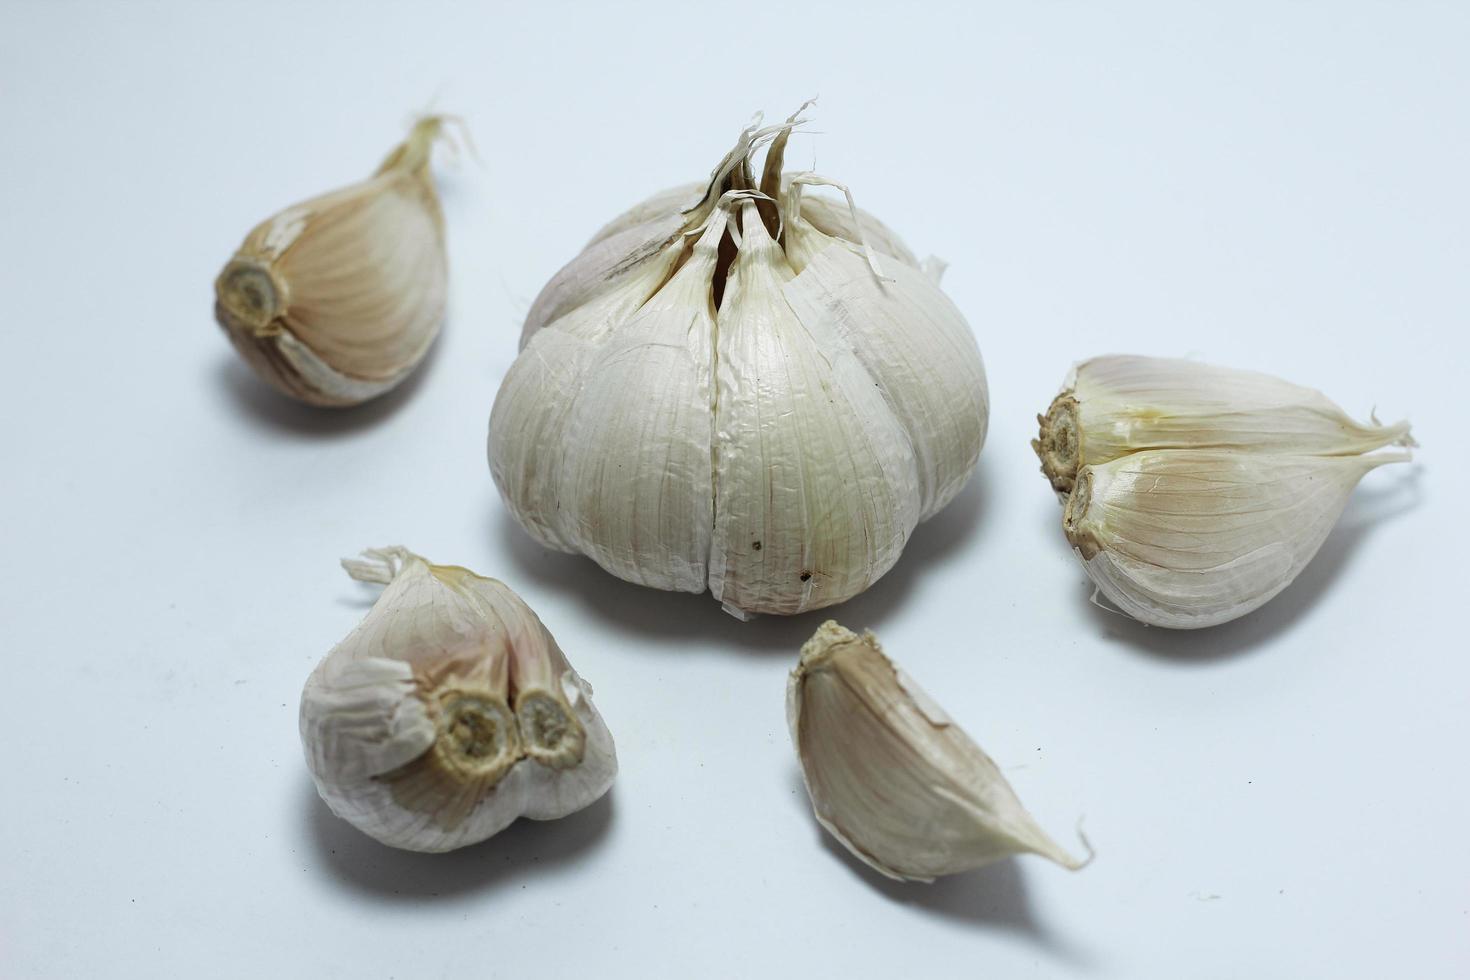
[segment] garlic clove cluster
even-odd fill
[[[492,475],[512,514],[542,545],[588,556],[622,579],[662,589],[710,593],[738,618],[760,613],[791,614],[840,602],[866,589],[895,563],[918,522],[936,513],[958,493],[975,466],[985,434],[988,406],[983,362],[965,320],[892,232],[870,216],[802,192],[822,178],[782,173],[782,158],[795,118],[779,126],[746,129],[705,183],[666,190],[610,222],[543,290],[526,321],[521,353],[501,387],[491,415],[488,451]],[[767,147],[762,176],[757,180],[750,157]]]
[[[434,565],[400,547],[368,551],[366,560],[343,561],[352,577],[387,585],[361,624],[328,654],[306,682],[300,709],[300,729],[308,765],[320,794],[334,812],[384,844],[415,851],[440,852],[485,840],[521,816],[542,820],[560,818],[588,805],[606,793],[618,769],[612,738],[590,698],[591,692],[530,608],[505,585],[458,567]]]
[[[1074,871],[1088,862],[1072,857],[1047,836],[1021,804],[993,761],[944,712],[942,708],[884,654],[872,633],[860,636],[828,620],[802,648],[800,661],[788,680],[787,719],[817,820],[855,856],[889,878],[922,881],[974,869],[1015,854],[1035,853]]]
[[[216,280],[216,318],[238,351],[257,373],[285,394],[316,406],[352,406],[383,394],[403,380],[426,355],[444,320],[447,290],[447,266],[442,215],[430,168],[430,152],[446,121],[441,116],[420,119],[407,139],[393,150],[370,179],[288,208],[254,228]]]
[[[1065,503],[1063,529],[1099,591],[1121,610],[1144,623],[1173,628],[1202,628],[1226,622],[1258,608],[1290,584],[1314,556],[1340,516],[1354,487],[1372,468],[1409,459],[1408,452],[1371,452],[1389,445],[1413,446],[1408,424],[1357,423],[1321,393],[1265,375],[1170,359],[1112,356],[1080,363],[1041,421],[1040,435],[1033,443],[1046,476]]]

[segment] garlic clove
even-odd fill
[[[419,851],[444,851],[486,839],[520,816],[551,820],[586,806],[606,792],[617,770],[612,740],[584,685],[536,615],[506,586],[458,567],[433,565],[399,547],[368,552],[370,560],[343,562],[352,576],[388,586],[360,625],[330,652],[309,678],[302,695],[300,727],[308,765],[321,795],[334,812],[384,844]]]
[[[1078,364],[1045,415],[1040,417],[1040,435],[1033,443],[1046,475],[1060,495],[1070,492],[1078,472],[1086,466],[1105,463],[1134,452],[1155,449],[1215,449],[1309,455],[1349,455],[1371,451],[1390,444],[1413,445],[1407,422],[1388,425],[1358,423],[1320,392],[1261,373],[1218,367],[1185,360],[1131,356],[1104,356]]]
[[[884,262],[882,281],[873,275],[867,259],[851,243],[829,237],[805,220],[805,205],[814,198],[807,196],[787,212],[799,214],[787,230],[787,254],[802,256],[800,275],[784,286],[785,297],[804,323],[824,323],[859,358],[907,435],[916,460],[921,495],[919,520],[926,520],[952,501],[972,473],[984,443],[988,422],[988,389],[982,356],[967,322],[931,276],[900,262]]]
[[[519,765],[512,773],[513,778],[522,780],[523,792],[522,815],[533,820],[553,820],[581,809],[604,794],[616,775],[617,767],[610,735],[590,701],[593,692],[591,686],[573,671],[567,670],[561,674],[559,688],[565,705],[569,707],[574,718],[580,721],[586,743],[581,761],[575,765],[557,764],[557,759],[544,753],[536,755],[536,744],[547,742],[547,737],[527,733],[528,754],[542,765]],[[569,749],[563,746],[558,750],[564,760]],[[589,714],[594,723],[587,724]]]
[[[825,323],[801,321],[785,300],[781,287],[795,277],[775,241],[769,236],[752,203],[743,203],[743,236],[718,316],[715,472],[715,523],[709,587],[715,598],[737,617],[758,613],[791,614],[843,601],[862,591],[893,565],[918,520],[920,505],[913,451],[904,432],[861,362]]]
[[[678,241],[603,292],[597,300],[574,309],[551,326],[535,333],[504,379],[491,411],[488,445],[492,476],[515,518],[544,546],[572,553],[582,552],[571,508],[576,489],[563,483],[566,453],[575,445],[568,440],[573,408],[583,388],[589,365],[597,358],[600,345],[656,292],[684,248]]]
[[[1087,863],[1072,857],[1048,837],[1022,805],[994,762],[921,689],[886,657],[871,632],[861,637],[828,620],[804,646],[787,688],[787,718],[815,814],[820,824],[863,862],[892,879],[922,881],[974,869],[1015,854],[1036,853],[1074,871]]]
[[[308,403],[327,406],[352,406],[384,393],[402,381],[425,356],[443,322],[447,290],[447,266],[442,215],[429,166],[430,149],[444,126],[442,117],[426,117],[370,179],[290,207],[255,227],[216,280],[216,317],[238,351],[262,377],[284,393]]]
[[[1302,456],[1203,450],[1142,451],[1082,470],[1065,508],[1064,531],[1099,590],[1125,613],[1145,623],[1172,628],[1200,628],[1223,623],[1254,610],[1284,589],[1311,560],[1340,516],[1354,487],[1366,473],[1383,464],[1408,460],[1408,453],[1383,453],[1360,456]]]
[[[665,287],[652,297],[590,357],[567,427],[566,442],[579,450],[564,454],[560,479],[561,517],[582,552],[622,579],[655,588],[699,593],[706,587],[713,518],[711,441],[712,435],[714,309],[709,294],[726,222],[723,212],[713,216],[689,258]]]

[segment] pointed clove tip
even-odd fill
[[[1087,855],[1081,859],[1075,858],[1058,848],[1059,852],[1066,856],[1067,860],[1058,862],[1063,867],[1071,871],[1079,871],[1090,865],[1096,859],[1096,851],[1083,829],[1083,821],[1079,816],[1075,831]]]

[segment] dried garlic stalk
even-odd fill
[[[308,765],[322,797],[335,813],[386,845],[418,851],[445,851],[487,839],[521,816],[539,820],[556,819],[588,806],[608,790],[618,768],[611,736],[590,699],[592,693],[531,609],[505,585],[455,566],[432,565],[401,547],[367,551],[368,560],[343,560],[352,577],[388,586],[360,625],[328,654],[306,682],[301,702],[300,727]]]
[[[1088,863],[1068,855],[1039,828],[991,759],[944,712],[923,690],[885,655],[871,632],[861,637],[828,620],[802,648],[800,660],[788,683],[787,717],[814,811],[819,823],[868,866],[894,879],[921,881],[978,868],[1011,855],[1034,852],[1074,871]]]
[[[706,183],[662,192],[608,224],[543,290],[527,318],[520,355],[502,385],[490,419],[489,456],[493,477],[513,515],[541,544],[592,558],[617,577],[656,588],[711,593],[734,615],[798,613],[845,600],[867,588],[895,563],[915,526],[954,499],[974,468],[984,438],[988,411],[984,365],[964,319],[893,233],[872,217],[802,192],[826,179],[781,172],[786,141],[798,119],[745,131]],[[768,145],[762,175],[756,178],[750,157]]]
[[[426,355],[443,322],[448,278],[443,219],[430,168],[430,150],[443,129],[445,117],[422,118],[368,180],[293,206],[264,221],[251,232],[216,280],[216,317],[238,351],[259,375],[285,394],[316,406],[352,406],[383,394],[403,380]]]
[[[1112,356],[1093,359],[1076,367],[1064,391],[1054,400],[1033,443],[1045,475],[1065,502],[1063,529],[1101,593],[1130,616],[1152,625],[1194,629],[1223,623],[1254,610],[1284,589],[1311,560],[1340,516],[1354,487],[1367,472],[1381,465],[1410,459],[1408,452],[1370,453],[1387,445],[1413,446],[1406,421],[1391,425],[1357,423],[1322,394],[1266,375],[1168,359]]]

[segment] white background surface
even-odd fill
[[[1461,4],[1000,5],[782,4],[623,6],[529,3],[462,9],[192,4],[87,6],[54,3],[0,6],[0,322],[4,329],[3,614],[5,787],[0,812],[0,976],[519,976],[1458,977],[1470,970],[1465,525],[1470,22]],[[487,413],[532,296],[601,223],[651,191],[704,176],[755,109],[779,117],[816,92],[815,124],[787,158],[842,180],[916,249],[950,261],[946,285],[977,331],[993,386],[990,439],[970,489],[916,537],[891,575],[835,616],[870,628],[999,762],[1032,812],[1064,843],[1082,815],[1098,861],[1076,876],[1031,857],[926,887],[880,881],[825,839],[810,816],[783,723],[784,674],[823,615],[739,624],[708,598],[643,592],[581,559],[544,553],[506,518],[482,458]],[[1423,448],[1415,465],[1371,473],[1315,562],[1284,596],[1246,620],[1195,635],[1149,630],[1094,609],[1026,440],[1072,360],[1107,351],[1194,356],[1319,386],[1357,416],[1411,417]],[[556,825],[520,824],[483,846],[437,858],[388,851],[336,819],[317,800],[299,753],[296,701],[309,668],[359,619],[375,593],[341,573],[337,557],[392,542],[505,579],[534,605],[596,690],[623,764],[610,798]],[[211,317],[211,278],[250,226],[281,206],[365,175],[429,103],[468,118],[485,164],[440,167],[453,266],[451,317],[433,360],[403,392],[355,413],[324,414],[286,404],[238,365]]]

